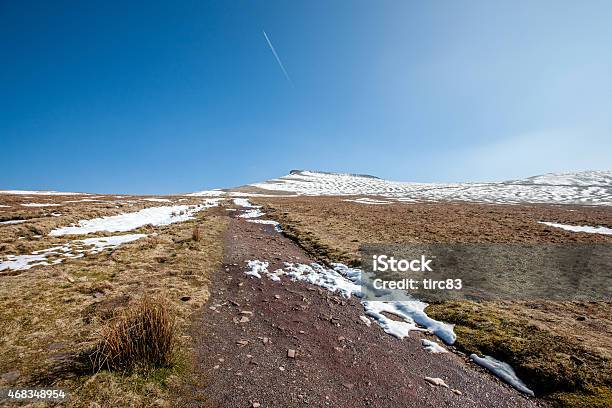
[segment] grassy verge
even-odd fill
[[[602,303],[581,304],[577,303],[501,303],[448,302],[429,306],[426,313],[433,318],[455,324],[457,339],[455,346],[466,353],[486,354],[508,363],[514,368],[520,378],[539,395],[565,406],[580,407],[612,407],[612,369],[610,365],[609,350],[597,350],[594,339],[585,340],[564,332],[575,330],[572,320],[590,315],[588,319],[597,324],[597,316],[603,316],[611,310],[610,304]],[[581,336],[588,337],[590,333],[582,331]],[[556,321],[542,324],[551,318]],[[537,315],[549,313],[548,317]]]
[[[147,237],[98,254],[70,260],[58,265],[39,267],[13,275],[0,276],[0,323],[4,329],[0,341],[0,386],[51,386],[65,388],[70,394],[69,407],[124,406],[171,406],[170,390],[190,375],[190,338],[185,334],[189,315],[202,306],[208,297],[208,276],[221,264],[223,252],[223,237],[227,218],[214,215],[214,209],[199,213],[196,219],[155,229],[147,227],[132,232],[147,233]],[[144,295],[162,299],[167,303],[168,318],[174,319],[176,327],[173,351],[164,364],[127,365],[115,371],[93,369],[83,362],[82,355],[94,349],[111,323],[139,305]],[[195,240],[194,231],[197,227],[198,232]]]

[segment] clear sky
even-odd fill
[[[551,171],[612,170],[612,1],[385,1],[381,0],[319,1],[96,1],[23,1],[3,1],[0,5],[0,189],[14,188],[126,193],[171,193],[240,185],[286,174],[291,168],[367,173],[390,179],[408,181],[479,181],[512,179]],[[263,30],[274,47],[287,76],[272,51]]]

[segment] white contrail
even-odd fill
[[[286,78],[293,87],[293,83],[286,70],[275,49],[267,35],[265,31],[266,30],[263,30],[263,34],[268,44],[278,63]]]

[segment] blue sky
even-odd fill
[[[612,170],[612,3],[608,1],[332,1],[250,1],[37,2],[25,0],[0,4],[0,151],[0,187],[126,193],[170,193],[239,185],[278,176],[297,168],[366,173],[403,181],[478,181],[512,179],[551,171]],[[286,79],[263,35],[265,29],[292,81]]]

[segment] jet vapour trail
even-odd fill
[[[266,30],[263,30],[263,34],[268,44],[278,63],[286,78],[293,87],[293,83],[286,70],[275,49],[265,31]]]

